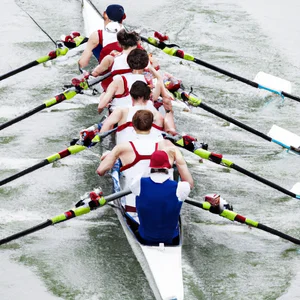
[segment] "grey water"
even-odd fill
[[[0,299],[153,299],[153,294],[112,209],[105,207],[87,215],[43,230],[0,247]],[[300,4],[295,0],[238,1],[228,0],[149,1],[123,0],[121,4],[125,7],[128,25],[149,34],[156,30],[169,35],[170,40],[195,57],[252,80],[259,70],[292,81],[293,95],[300,95],[299,58],[298,51],[300,43],[298,10]],[[300,299],[299,279],[300,255],[299,247],[263,231],[232,222],[210,213],[185,204],[182,211],[184,230],[183,261],[183,273],[186,299]],[[108,195],[111,191],[110,177],[99,178],[95,173],[99,160],[99,153],[104,149],[94,148],[66,158],[0,187],[0,239],[40,223],[71,208],[84,193],[100,185]],[[280,97],[263,92],[198,65],[167,56],[158,50],[149,48],[160,61],[161,68],[182,79],[187,89],[193,87],[194,93],[203,99],[206,104],[265,133],[275,124],[299,135],[299,120],[300,104],[287,98],[283,101]],[[79,130],[100,120],[95,110],[99,98],[78,94],[74,99],[45,110],[0,132],[0,180],[26,168],[67,147],[71,139],[78,135]],[[33,22],[24,11],[30,14],[54,40],[73,31],[84,32],[80,0],[47,1],[29,0],[12,1],[1,0],[0,21],[1,48],[0,75],[47,54],[54,49],[54,44]],[[176,124],[179,132],[188,133],[209,144],[209,149],[224,156],[240,166],[289,190],[299,179],[299,158],[284,151],[275,144],[269,143],[198,108],[194,108],[189,113],[176,109]],[[200,164],[197,156],[183,152],[197,185],[190,196],[202,202],[204,194],[216,192],[233,204],[234,210],[244,216],[296,237],[300,237],[300,202],[242,174],[206,161]],[[62,87],[78,74],[77,63],[80,53],[71,50],[67,58],[35,67],[0,82],[0,124],[27,111],[62,92]],[[110,1],[95,0],[96,6],[103,12]]]

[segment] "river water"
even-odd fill
[[[153,295],[112,209],[107,206],[87,215],[41,231],[0,247],[0,299],[153,299]],[[238,1],[228,0],[150,1],[122,0],[127,16],[127,24],[145,32],[154,29],[166,34],[184,50],[205,61],[252,80],[260,70],[291,81],[293,89],[292,94],[300,95],[299,58],[300,37],[298,12],[300,4],[295,0]],[[237,224],[186,204],[182,210],[184,228],[183,271],[186,299],[300,299],[299,247],[262,231]],[[99,147],[70,157],[20,178],[0,188],[0,238],[33,226],[72,207],[85,192],[101,184],[106,194],[112,192],[109,176],[99,179],[95,172],[99,162]],[[167,56],[152,48],[163,68],[178,77],[210,106],[265,133],[275,124],[299,135],[300,103],[263,92],[198,65]],[[0,132],[0,180],[22,170],[67,147],[69,142],[83,128],[96,122],[99,118],[96,113],[97,97],[78,95],[71,101],[54,106]],[[80,1],[70,0],[39,1],[35,0],[10,1],[3,0],[0,13],[1,51],[0,75],[48,53],[54,46],[47,36],[35,25],[21,8],[31,15],[54,40],[74,30],[84,32]],[[222,154],[236,164],[288,189],[296,183],[300,175],[298,157],[282,151],[277,145],[265,141],[198,108],[189,113],[176,110],[177,131],[189,133],[209,143],[209,150]],[[300,237],[299,202],[238,172],[221,167],[206,161],[200,165],[197,157],[189,153],[184,153],[196,183],[191,196],[201,202],[205,193],[217,192],[234,205],[234,210],[243,215],[296,237]],[[73,51],[64,59],[20,73],[0,83],[0,124],[38,105],[62,91],[62,87],[78,74],[77,67],[78,53]],[[94,1],[101,12],[110,1]]]

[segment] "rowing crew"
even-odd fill
[[[133,193],[127,197],[124,204],[125,210],[132,220],[136,222],[138,230],[137,234],[142,243],[151,245],[159,243],[174,244],[178,243],[178,221],[182,203],[189,194],[191,186],[193,188],[193,179],[180,151],[168,140],[162,138],[162,131],[158,131],[153,125],[155,114],[148,108],[145,100],[149,99],[150,89],[144,82],[138,81],[132,85],[130,92],[134,104],[144,102],[144,105],[136,105],[130,108],[120,108],[115,110],[105,121],[101,130],[108,128],[113,124],[118,123],[117,140],[117,144],[112,151],[104,154],[101,158],[101,162],[97,170],[98,174],[102,176],[107,171],[113,168],[119,158],[122,166],[120,170],[125,178],[125,188],[130,187]],[[172,180],[173,171],[172,167],[175,162],[182,181],[178,183]],[[188,136],[185,140],[190,143],[193,140]],[[132,120],[128,119],[133,113]],[[115,118],[119,115],[119,119]]]
[[[159,243],[176,244],[179,239],[178,223],[182,202],[187,198],[194,183],[191,174],[181,153],[170,141],[162,138],[162,131],[176,134],[173,116],[170,112],[170,95],[167,91],[160,75],[149,63],[149,57],[146,51],[138,48],[139,39],[136,33],[126,34],[124,30],[118,32],[117,37],[124,51],[118,56],[106,56],[94,71],[93,76],[113,68],[114,76],[111,82],[107,87],[103,86],[106,92],[101,95],[98,109],[100,113],[109,103],[112,112],[103,125],[101,131],[105,131],[117,124],[118,128],[116,136],[117,144],[112,151],[103,155],[97,173],[102,176],[107,171],[113,168],[117,161],[120,160],[121,166],[120,170],[125,178],[125,188],[130,187],[133,194],[127,196],[124,205],[126,212],[137,225],[138,230],[137,235],[142,243],[151,245]],[[158,82],[152,91],[151,91],[144,76],[146,66]],[[154,108],[153,103],[157,101],[159,96],[162,96],[166,112],[165,118]],[[182,181],[178,182],[172,180],[174,163]],[[98,126],[94,126],[84,131],[88,137],[90,132],[98,131]],[[188,143],[192,143],[196,140],[187,136]],[[110,11],[109,6],[106,14],[109,18]],[[99,41],[102,36],[98,31]]]

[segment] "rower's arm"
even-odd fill
[[[176,165],[182,181],[187,181],[190,185],[192,189],[194,186],[194,184],[192,176],[182,155],[180,151],[176,148],[175,151],[175,157]]]
[[[107,55],[107,56],[103,58],[100,64],[92,71],[91,75],[95,77],[99,76],[101,74],[109,69],[112,65],[114,61],[114,57],[110,55]]]
[[[86,45],[86,47],[81,56],[78,62],[80,68],[83,68],[87,66],[92,56],[92,50],[98,45],[99,41],[98,33],[99,32],[95,31],[90,36]]]
[[[123,114],[123,112],[121,108],[116,108],[109,116],[104,122],[100,131],[100,132],[104,132],[108,131],[113,128],[114,125],[119,123],[122,118]]]
[[[164,120],[164,130],[168,133],[172,135],[176,135],[177,134],[175,126],[174,118],[174,114],[173,111],[169,111],[171,112],[166,113]]]
[[[100,96],[100,101],[98,107],[98,113],[101,113],[106,106],[110,103],[116,93],[117,93],[118,89],[119,80],[115,79],[110,84],[108,87],[104,96]]]
[[[111,152],[107,154],[101,162],[96,172],[97,172],[99,176],[103,176],[104,175],[106,171],[110,170],[114,165],[115,162],[119,157],[120,150],[120,146],[118,145],[116,146],[115,146]]]

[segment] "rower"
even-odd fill
[[[104,22],[104,29],[96,31],[91,34],[89,38],[85,49],[80,58],[78,62],[80,69],[87,66],[93,53],[99,62],[107,55],[110,54],[112,50],[122,51],[122,49],[118,43],[117,39],[116,34],[119,30],[123,29],[122,21],[126,18],[126,13],[125,15],[124,9],[121,5],[113,4],[108,6],[103,14]]]
[[[130,90],[130,94],[132,99],[132,107],[128,108],[116,108],[109,116],[104,122],[100,131],[101,132],[105,132],[111,129],[116,124],[118,124],[118,127],[116,135],[116,144],[119,144],[123,142],[135,140],[137,136],[135,131],[133,127],[132,119],[135,112],[139,110],[146,109],[152,112],[154,116],[154,119],[150,133],[152,139],[163,140],[162,131],[169,132],[175,132],[174,128],[168,128],[168,122],[164,123],[164,118],[161,113],[157,111],[153,105],[152,101],[149,100],[151,91],[149,86],[145,82],[139,81],[134,82]]]
[[[137,47],[140,40],[140,36],[135,32],[126,32],[124,28],[117,33],[117,39],[122,49],[122,52],[113,51],[113,52],[103,58],[100,64],[92,71],[91,75],[95,77],[102,75],[110,71],[111,72],[111,76],[101,82],[101,86],[105,92],[107,88],[112,81],[112,77],[118,74],[124,74],[129,73],[132,71],[127,63],[127,57],[130,52]]]
[[[151,157],[149,167],[151,168],[150,175],[136,180],[131,184],[130,189],[136,197],[136,208],[140,224],[136,234],[141,243],[148,245],[155,245],[162,243],[169,245],[179,245],[179,220],[181,207],[183,202],[188,196],[190,192],[190,184],[186,181],[177,182],[170,179],[170,175],[169,170],[171,166],[168,155],[165,151],[158,150],[153,153]]]
[[[133,49],[128,55],[127,60],[128,66],[132,69],[132,73],[128,73],[123,75],[115,75],[112,82],[109,86],[104,96],[102,94],[100,97],[100,102],[98,106],[98,112],[101,113],[106,106],[110,103],[110,109],[112,110],[119,106],[120,107],[132,107],[132,102],[129,93],[131,86],[134,82],[138,80],[142,81],[146,83],[144,75],[144,69],[148,66],[149,62],[149,58],[147,52],[141,49]],[[169,102],[170,95],[165,88],[163,83],[162,76],[150,65],[148,68],[155,78],[156,77],[158,82],[152,92],[152,100],[155,101],[158,99],[159,95],[162,95],[165,100],[167,107],[167,111],[172,111],[172,106]]]
[[[100,102],[98,106],[98,112],[101,113],[104,108],[110,103],[110,107],[112,110],[116,107],[128,107],[132,106],[132,102],[129,93],[131,86],[135,81],[140,80],[146,83],[143,73],[149,62],[148,53],[144,50],[138,49],[134,49],[128,54],[127,58],[127,62],[132,71],[131,73],[122,75],[117,75],[113,77],[113,81],[109,86],[104,96],[100,95]]]
[[[101,162],[96,172],[101,176],[102,176],[113,167],[116,161],[120,158],[122,165],[120,170],[123,174],[125,178],[125,188],[129,186],[136,177],[140,177],[149,172],[149,164],[152,153],[156,150],[163,150],[168,154],[170,163],[172,166],[175,160],[176,164],[181,179],[190,183],[191,187],[193,187],[193,180],[185,161],[182,156],[181,151],[168,140],[163,140],[158,142],[155,140],[149,139],[153,120],[153,114],[148,110],[138,110],[133,117],[132,122],[137,135],[137,140],[122,143],[115,146],[112,151],[107,154],[104,154],[101,158]],[[131,197],[126,197],[126,205],[125,207],[126,211],[132,212],[134,216],[136,215],[135,210],[135,197],[131,195]]]

